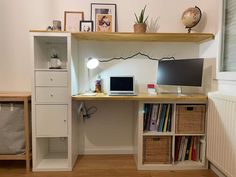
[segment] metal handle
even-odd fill
[[[53,81],[53,78],[50,78],[50,81]]]
[[[52,92],[50,95],[50,97],[53,97],[54,96]]]

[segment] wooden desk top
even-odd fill
[[[200,94],[188,94],[184,95],[172,94],[161,94],[153,95],[143,94],[139,94],[136,96],[109,96],[106,94],[98,94],[95,96],[86,96],[80,95],[72,96],[72,99],[81,101],[92,100],[96,101],[97,100],[107,100],[107,101],[111,100],[130,101],[150,101],[169,102],[197,102],[206,103],[208,99],[206,95]]]

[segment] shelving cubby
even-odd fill
[[[193,99],[193,102],[174,102],[176,101],[168,102],[140,102],[138,107],[139,111],[138,118],[139,116],[138,125],[138,149],[136,161],[139,170],[173,170],[196,169],[202,169],[207,168],[206,155],[205,157],[206,145],[206,129],[205,131],[206,120],[205,116],[206,110],[206,103],[196,102]]]

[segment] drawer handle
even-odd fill
[[[53,80],[53,78],[50,78],[51,83]]]
[[[52,92],[50,95],[50,97],[53,97],[54,96]]]
[[[66,122],[66,120],[63,121]]]

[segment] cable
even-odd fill
[[[146,54],[139,52],[137,53],[136,53],[130,56],[126,57],[116,57],[104,60],[99,60],[99,62],[109,62],[115,60],[125,60],[130,59],[139,55],[147,57],[149,60],[154,60],[159,61],[167,59],[171,59],[175,60],[175,58],[173,56],[171,57],[155,58],[153,58]]]

